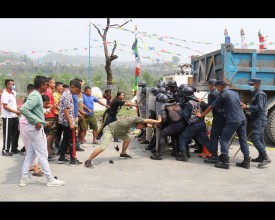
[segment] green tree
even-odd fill
[[[173,56],[172,59],[173,62],[177,65],[180,60],[178,56]]]
[[[156,81],[156,78],[152,76],[150,72],[146,71],[144,71],[141,78],[146,82],[147,86],[151,87],[154,86],[154,82]]]
[[[73,79],[72,75],[68,73],[66,73],[66,72],[62,74],[60,80],[63,84],[67,84],[69,87],[69,84],[71,80],[72,79]]]
[[[94,76],[92,80],[92,84],[91,85],[101,88],[102,88],[102,75],[99,73],[98,73],[95,75]]]

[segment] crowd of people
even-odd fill
[[[47,176],[47,186],[62,186],[66,182],[55,178],[52,174],[49,164],[58,155],[57,164],[63,164],[68,162],[72,167],[83,163],[77,159],[76,151],[84,151],[80,144],[85,143],[85,137],[88,129],[92,129],[93,137],[93,144],[100,144],[83,164],[88,168],[93,167],[92,160],[106,149],[112,138],[116,141],[123,140],[120,158],[133,158],[126,152],[131,140],[129,133],[132,129],[140,129],[141,133],[138,136],[140,144],[150,143],[145,149],[152,151],[151,160],[163,160],[167,143],[171,139],[172,150],[171,155],[176,157],[176,160],[187,162],[191,156],[189,148],[192,138],[199,147],[196,152],[201,152],[204,145],[211,154],[211,157],[205,159],[204,163],[213,163],[218,168],[229,169],[229,151],[230,141],[233,135],[238,135],[241,150],[244,156],[244,160],[235,166],[250,169],[250,161],[259,163],[257,167],[264,167],[271,161],[266,152],[264,140],[264,131],[267,121],[266,94],[260,89],[261,79],[251,79],[248,83],[253,89],[252,100],[250,105],[242,103],[237,92],[228,89],[225,81],[212,79],[208,81],[209,92],[207,104],[195,96],[196,87],[184,84],[177,86],[176,81],[172,80],[166,84],[162,81],[158,81],[155,88],[148,88],[144,82],[139,82],[140,89],[137,93],[137,104],[125,100],[125,94],[119,90],[115,98],[111,100],[110,91],[105,91],[106,103],[93,96],[91,87],[85,86],[83,81],[79,78],[71,79],[69,86],[44,76],[36,76],[34,83],[27,86],[27,95],[21,108],[17,108],[15,86],[14,79],[5,79],[5,88],[1,96],[3,129],[3,141],[2,156],[12,156],[19,153],[25,156],[19,186],[23,187],[33,182],[30,173],[34,176]],[[138,107],[137,116],[123,120],[117,120],[117,114],[122,106],[133,106]],[[251,159],[248,145],[246,131],[248,118],[252,123],[251,140],[260,154],[257,158]],[[106,107],[100,128],[94,114],[94,102]],[[204,118],[210,111],[214,112],[210,137],[208,137]],[[21,135],[24,146],[20,151],[18,148],[18,139]],[[218,155],[218,144],[220,140],[220,155]]]

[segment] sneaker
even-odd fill
[[[66,162],[70,162],[69,161],[66,157],[62,158],[60,157],[57,162],[58,164],[62,164]]]
[[[52,161],[56,158],[55,157],[54,155],[48,155],[48,161]]]
[[[4,149],[2,152],[2,156],[13,156],[13,153],[5,151]]]
[[[91,160],[86,160],[84,164],[85,167],[89,168],[93,168],[93,165]]]
[[[77,159],[72,159],[69,164],[69,166],[73,166],[78,165],[83,163],[81,162]]]
[[[48,187],[61,186],[65,185],[65,181],[59,180],[54,178],[52,181],[48,181],[47,184]]]
[[[83,148],[79,147],[78,148],[77,146],[76,151],[85,151]]]
[[[19,183],[19,186],[22,187],[23,187],[30,183],[34,183],[36,181],[34,179],[26,178],[27,177],[22,177]]]
[[[123,159],[131,158],[133,157],[129,155],[125,153],[126,154],[120,154],[120,158]]]

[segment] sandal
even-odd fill
[[[92,142],[92,144],[101,144],[99,142],[95,141],[96,142]]]

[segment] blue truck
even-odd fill
[[[265,138],[275,144],[275,50],[238,49],[234,48],[233,44],[230,43],[226,44],[222,44],[221,49],[201,56],[191,56],[191,62],[193,66],[193,83],[199,91],[208,91],[207,81],[210,79],[224,80],[228,84],[230,89],[237,91],[240,95],[242,102],[250,104],[252,96],[247,83],[251,78],[259,78],[262,80],[261,89],[266,93],[268,98],[267,102],[268,114],[268,123],[265,130]]]

